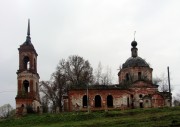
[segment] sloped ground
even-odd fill
[[[180,107],[176,107],[172,108],[166,108],[144,109],[137,109],[121,111],[120,110],[112,111],[104,112],[106,111],[93,112],[89,113],[83,112],[74,112],[68,113],[54,114],[32,115],[28,115],[24,117],[18,118],[12,118],[5,120],[1,120],[0,123],[0,127],[180,127]]]

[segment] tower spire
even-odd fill
[[[136,31],[134,31],[134,40],[135,42],[135,37]]]
[[[33,45],[31,43],[30,30],[30,19],[28,19],[28,23],[27,34],[26,40],[24,44],[27,45]]]
[[[27,35],[30,36],[30,19],[28,19],[28,24]]]

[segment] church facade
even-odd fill
[[[111,85],[90,85],[83,89],[83,88],[79,89],[77,88],[69,89],[68,93],[68,97],[65,101],[65,107],[68,111],[85,110],[104,110],[121,109],[144,108],[162,107],[166,106],[170,106],[170,100],[169,93],[161,92],[158,91],[158,85],[153,84],[152,81],[152,74],[153,70],[145,60],[138,56],[138,52],[137,43],[135,40],[131,43],[132,48],[131,49],[131,57],[127,59],[125,63],[122,66],[118,74],[119,84]]]

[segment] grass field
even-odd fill
[[[165,108],[143,109],[138,109],[119,111],[121,110],[107,111],[108,112],[102,111],[88,113],[84,112],[75,112],[67,113],[55,114],[29,115],[19,118],[11,118],[4,120],[0,120],[0,127],[180,127],[180,107],[175,107],[173,108]]]

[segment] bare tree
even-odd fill
[[[180,94],[177,94],[176,97],[175,96],[173,100],[175,100],[173,102],[174,106],[180,106]]]
[[[152,82],[154,85],[158,85],[161,81],[162,80],[158,77],[154,78],[153,78]]]
[[[50,81],[41,81],[40,84],[40,90],[43,94],[44,101],[42,98],[42,100],[46,103],[42,103],[46,106],[47,103],[52,105],[53,110],[56,111],[57,107],[58,107],[60,111],[62,111],[63,105],[63,97],[67,91],[67,90],[69,86],[73,86],[77,87],[84,86],[89,83],[92,82],[92,72],[93,70],[88,61],[83,59],[82,57],[76,55],[72,55],[74,56],[71,56],[66,60],[63,59],[59,61],[59,62],[56,68],[56,71],[52,74],[51,79]],[[47,98],[48,100],[48,101],[46,100]]]
[[[159,85],[159,91],[164,92],[168,92],[169,91],[168,80],[167,76],[164,75],[166,74],[163,74],[159,77],[157,77],[153,79],[153,84],[158,85]],[[173,89],[172,87],[171,90]]]
[[[54,82],[54,84],[56,87],[56,92],[57,90],[56,95],[56,101],[57,105],[59,108],[60,112],[62,111],[63,103],[63,96],[66,92],[67,87],[66,84],[67,79],[66,81],[66,75],[64,73],[65,71],[62,65],[64,65],[64,60],[63,60],[61,61],[60,61],[57,67],[55,72],[52,74],[52,78]]]
[[[94,77],[95,83],[96,85],[100,85],[101,84],[102,74],[102,67],[101,62],[99,62],[98,66],[95,72]]]
[[[57,97],[57,93],[56,95],[57,91],[57,87],[56,84],[55,84],[51,81],[41,81],[40,84],[40,92],[42,92],[42,99],[41,99],[43,102],[42,104],[45,104],[46,102],[45,103],[43,99],[44,97],[45,100],[48,99],[48,106],[49,104],[49,103],[53,105],[53,109],[55,112],[57,105],[57,99],[56,101]],[[43,108],[45,108],[46,105],[42,105],[44,106]]]
[[[41,104],[43,113],[47,113],[49,108],[49,104],[50,102],[47,96],[48,95],[44,95],[44,93],[40,99],[41,99]]]
[[[63,103],[63,95],[64,95],[66,91],[65,92],[66,88],[66,76],[64,72],[65,72],[63,66],[64,68],[64,60],[61,60],[57,66],[56,71],[52,74],[51,79],[50,81],[42,81],[40,84],[40,89],[43,94],[44,94],[43,98],[44,98],[43,102],[44,106],[47,106],[48,103],[52,104],[52,107],[55,112],[58,107],[60,111],[62,111]],[[49,99],[49,103],[48,101]]]
[[[94,75],[94,83],[97,85],[111,85],[112,83],[112,78],[113,80],[112,74],[111,67],[110,69],[108,65],[105,70],[104,68],[103,70],[103,68],[100,62],[99,63]]]
[[[105,71],[102,75],[102,81],[101,81],[103,85],[112,85],[112,73],[111,68],[110,68],[107,66]]]
[[[67,60],[66,62],[65,60],[65,66],[64,68],[66,77],[69,82],[70,85],[81,86],[85,85],[91,82],[92,82],[93,78],[93,77],[92,73],[93,69],[90,65],[89,61],[88,60],[84,60],[83,57],[78,56],[76,55],[72,55],[74,56],[70,56]]]
[[[168,83],[168,79],[163,73],[160,79],[162,80],[159,82],[159,90],[162,92],[168,92],[169,90]]]

